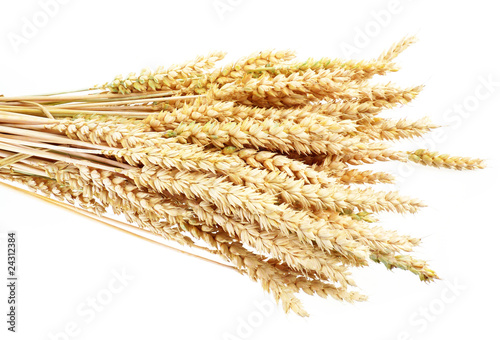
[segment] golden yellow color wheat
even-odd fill
[[[398,268],[414,273],[423,281],[433,281],[439,277],[425,262],[410,255],[421,239],[383,229],[378,223],[377,212],[415,213],[425,205],[417,199],[376,189],[378,183],[395,183],[393,174],[363,169],[360,165],[383,161],[414,162],[420,164],[461,170],[483,168],[482,160],[445,155],[427,150],[403,151],[392,149],[386,142],[418,137],[438,127],[428,119],[382,118],[378,113],[407,104],[422,91],[422,86],[401,88],[391,83],[377,84],[371,78],[399,70],[393,59],[416,40],[411,36],[397,43],[377,58],[364,61],[325,58],[297,61],[292,51],[262,51],[225,65],[219,65],[225,54],[218,51],[175,66],[118,77],[108,83],[78,92],[36,96],[0,97],[0,180],[15,182],[75,211],[109,224],[116,220],[105,215],[123,215],[130,225],[149,233],[152,238],[162,238],[218,256],[232,268],[258,282],[288,311],[308,316],[296,294],[300,292],[352,302],[366,299],[356,288],[349,269],[382,262],[389,269]]]

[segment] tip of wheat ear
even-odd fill
[[[407,154],[410,161],[421,164],[430,166],[448,168],[459,170],[467,170],[482,169],[486,167],[484,160],[479,159],[475,159],[467,157],[463,157],[451,156],[447,154],[442,154],[424,149],[420,149],[408,152]]]

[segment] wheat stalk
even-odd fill
[[[43,95],[8,97],[0,96],[0,180],[13,182],[37,192],[36,197],[152,242],[163,239],[181,246],[196,248],[220,259],[207,261],[231,268],[259,283],[288,311],[308,316],[296,294],[300,292],[350,302],[363,301],[367,298],[353,288],[357,286],[348,270],[377,263],[411,272],[427,283],[439,278],[425,261],[413,257],[412,253],[422,240],[383,228],[377,212],[415,213],[425,205],[417,199],[378,189],[377,184],[395,184],[395,175],[363,169],[362,165],[385,161],[413,162],[423,165],[461,170],[485,168],[483,160],[449,155],[427,150],[403,151],[397,149],[399,139],[417,138],[438,127],[428,119],[384,118],[379,113],[410,103],[422,90],[422,86],[403,88],[391,83],[375,83],[372,78],[399,70],[394,58],[416,41],[414,37],[406,37],[373,60],[346,60],[329,58],[296,60],[292,51],[262,51],[220,66],[225,53],[215,52],[178,65],[119,76],[107,83],[84,90]],[[124,224],[109,215],[122,215],[129,222]]]

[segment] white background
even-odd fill
[[[383,216],[383,225],[425,239],[417,254],[428,261],[444,280],[431,284],[421,283],[415,275],[375,265],[355,272],[358,285],[370,298],[369,302],[352,305],[301,295],[311,316],[308,320],[285,314],[277,307],[264,317],[255,304],[270,301],[259,285],[229,270],[140,240],[11,190],[0,187],[0,334],[2,339],[49,339],[52,333],[55,339],[299,339],[312,338],[339,339],[454,339],[479,338],[498,339],[499,296],[497,251],[500,234],[498,212],[500,187],[498,145],[500,75],[498,37],[500,25],[495,1],[252,1],[248,0],[194,1],[121,1],[71,0],[52,8],[50,20],[43,22],[43,6],[36,0],[0,2],[0,93],[7,95],[34,94],[79,89],[108,81],[118,74],[175,63],[215,50],[228,51],[228,61],[265,48],[291,48],[301,57],[333,57],[372,58],[407,34],[417,34],[420,41],[397,59],[403,70],[387,78],[404,85],[426,84],[423,94],[406,108],[388,113],[393,117],[430,115],[435,122],[445,125],[438,135],[405,143],[404,148],[427,147],[447,153],[487,159],[488,169],[471,172],[432,169],[419,166],[405,167],[392,163],[383,166],[399,177],[396,189],[424,200],[430,206],[414,216]],[[19,269],[18,334],[6,332],[7,309],[5,232],[10,229],[18,231]],[[114,271],[124,271],[134,278],[91,320],[77,311],[79,307],[88,312],[86,298],[99,296],[112,280]],[[77,338],[63,335],[68,324],[77,326]],[[27,22],[38,24],[35,33],[22,35]],[[23,40],[19,45],[11,43],[14,35]],[[482,83],[493,82],[489,92]],[[254,325],[243,329],[248,320]]]

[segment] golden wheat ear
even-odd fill
[[[412,256],[421,239],[382,228],[378,218],[379,212],[415,213],[425,206],[420,200],[379,187],[394,184],[395,176],[391,171],[377,172],[361,168],[366,164],[388,161],[410,162],[459,170],[485,168],[483,160],[451,156],[423,149],[409,152],[393,149],[402,139],[417,138],[438,127],[428,119],[408,120],[403,117],[388,120],[381,113],[412,103],[424,86],[401,88],[391,83],[373,83],[372,78],[398,70],[392,60],[415,41],[415,37],[406,37],[373,60],[347,60],[328,58],[297,60],[291,51],[261,51],[223,65],[218,65],[226,53],[214,52],[177,65],[120,76],[105,84],[91,89],[34,96],[0,97],[0,180],[13,182],[37,192],[37,197],[154,243],[165,240],[179,246],[204,251],[206,261],[232,269],[258,283],[280,303],[284,311],[308,316],[296,294],[300,292],[348,302],[364,301],[367,297],[358,292],[350,270],[377,263],[411,272],[427,283],[439,278],[425,262]],[[119,222],[107,214],[122,216],[128,223]]]
[[[382,53],[376,60],[378,61],[385,62],[389,62],[393,60],[410,46],[418,41],[418,39],[414,36],[407,36],[402,39],[396,43],[392,45],[389,49]]]

